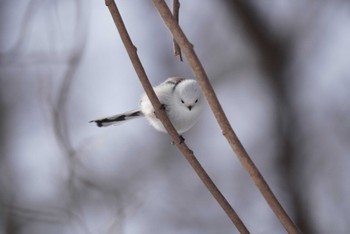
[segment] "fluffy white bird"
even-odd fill
[[[153,88],[161,104],[163,105],[170,120],[179,134],[182,134],[192,128],[198,120],[198,119],[203,108],[203,98],[199,86],[195,80],[178,77],[171,77],[159,85]],[[103,127],[118,124],[134,118],[145,117],[156,130],[166,132],[164,127],[160,120],[156,117],[154,109],[149,99],[145,93],[141,99],[139,108],[124,113],[90,121],[91,122],[95,122],[99,127]]]

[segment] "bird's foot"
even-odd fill
[[[165,111],[167,110],[167,106],[165,104],[161,104],[160,109],[160,110]]]
[[[167,111],[167,106],[165,104],[161,104],[160,108],[158,109],[162,111]],[[152,112],[154,113],[155,117],[159,119],[159,118],[156,113],[156,111]]]
[[[180,138],[179,144],[180,143],[181,144],[185,142],[185,139],[181,134],[179,138]],[[176,143],[173,141],[170,143],[173,145]]]

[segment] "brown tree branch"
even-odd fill
[[[174,0],[173,3],[173,11],[174,19],[175,19],[178,24],[179,22],[179,14],[180,4],[179,0]],[[175,56],[179,58],[180,61],[183,61],[181,49],[175,39],[173,39],[174,48],[174,52]]]
[[[208,77],[195,52],[191,43],[190,43],[180,27],[177,23],[164,0],[152,0],[159,13],[188,60],[193,72],[196,76],[206,98],[222,130],[223,135],[226,137],[231,147],[236,154],[243,166],[249,174],[271,208],[282,224],[289,233],[299,233],[298,229],[281,205],[265,180],[251,159],[243,146],[233,130],[222,108],[210,83]]]
[[[180,135],[176,131],[174,127],[168,118],[165,111],[161,108],[161,104],[158,99],[148,79],[144,69],[138,56],[136,47],[134,46],[132,42],[115,3],[114,0],[105,0],[105,4],[109,9],[128,54],[142,85],[154,108],[157,116],[159,118],[179,149],[188,161],[203,182],[237,228],[242,233],[249,233],[249,232],[235,211],[218,189],[214,183],[198,161],[193,153],[183,141]]]

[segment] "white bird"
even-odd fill
[[[169,78],[159,85],[153,88],[160,102],[166,111],[167,115],[177,131],[180,135],[192,128],[198,120],[203,108],[203,100],[201,92],[197,82],[195,80],[178,77]],[[141,99],[139,108],[128,112],[90,121],[90,122],[94,122],[100,127],[104,127],[121,123],[134,118],[145,117],[154,128],[159,131],[166,132],[166,130],[160,120],[156,117],[154,109],[149,99],[145,93]]]

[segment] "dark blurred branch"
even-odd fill
[[[85,50],[86,41],[88,30],[87,20],[89,15],[86,14],[87,6],[83,0],[76,0],[72,2],[76,5],[76,15],[73,45],[72,46],[72,50],[69,54],[66,61],[67,67],[62,77],[62,81],[59,88],[57,97],[51,105],[52,109],[51,113],[53,121],[53,127],[56,140],[62,151],[62,155],[66,161],[68,176],[66,181],[64,190],[69,193],[67,204],[66,215],[72,219],[74,218],[74,208],[79,208],[81,199],[78,188],[75,183],[78,178],[76,174],[77,163],[81,162],[77,156],[80,152],[73,145],[70,132],[72,130],[68,124],[68,112],[69,102],[73,86],[79,66]]]
[[[68,67],[63,76],[63,81],[60,88],[58,96],[55,103],[53,105],[53,117],[54,127],[57,139],[60,144],[64,152],[70,157],[74,155],[75,151],[71,143],[69,131],[69,127],[67,125],[67,110],[66,110],[68,101],[71,93],[72,84],[74,80],[76,73],[83,55],[86,42],[87,27],[82,26],[86,23],[86,14],[84,14],[83,9],[84,9],[82,0],[76,0],[77,8],[77,18],[75,28],[75,34],[74,41],[73,50],[67,59]]]
[[[15,205],[11,205],[6,208],[12,213],[12,215],[20,219],[24,226],[27,224],[33,224],[34,222],[50,224],[55,225],[63,225],[68,222],[76,224],[76,227],[80,229],[84,233],[90,233],[87,224],[77,215],[72,212],[70,206],[66,209],[62,209],[58,207],[45,208],[39,207],[32,208],[21,206]]]
[[[206,73],[199,60],[193,48],[193,46],[188,40],[178,24],[176,22],[164,0],[152,0],[155,6],[159,12],[165,23],[171,32],[187,58],[198,81],[219,124],[222,130],[223,134],[226,138],[242,164],[251,177],[254,182],[282,224],[289,233],[299,233],[298,229],[283,208],[273,193],[263,177],[251,159],[236,135],[233,130],[222,108],[210,83]]]
[[[235,11],[241,20],[243,27],[242,27],[248,36],[252,43],[254,47],[258,52],[260,56],[258,57],[262,66],[265,71],[269,71],[269,75],[272,74],[280,74],[284,70],[287,60],[289,54],[290,46],[286,41],[278,40],[268,29],[263,23],[263,19],[261,19],[250,4],[243,0],[239,0],[235,1],[226,1],[228,5],[232,7]],[[275,82],[282,81],[275,76],[270,76],[268,78],[275,79]]]
[[[174,18],[177,23],[179,23],[179,14],[180,4],[179,0],[174,0],[173,3],[173,12]],[[175,39],[173,39],[174,48],[174,52],[175,56],[179,58],[181,62],[182,61],[183,61],[181,50],[181,49]]]
[[[45,1],[46,0],[30,0],[29,4],[28,2],[28,7],[25,9],[24,16],[21,23],[21,28],[19,32],[19,36],[17,37],[17,41],[15,42],[13,47],[10,49],[8,53],[6,53],[6,56],[16,57],[16,60],[18,56],[19,58],[20,50],[24,48],[26,43],[28,42],[28,34],[31,32],[33,24],[33,18]]]
[[[196,158],[193,153],[183,141],[180,135],[176,131],[174,127],[168,118],[165,111],[161,108],[161,104],[158,99],[148,79],[144,69],[138,56],[136,47],[133,44],[128,33],[114,0],[106,0],[105,3],[109,9],[125,47],[127,51],[136,72],[144,89],[154,108],[157,116],[159,118],[179,149],[188,161],[203,182],[237,228],[242,233],[249,233],[249,232],[237,214],[225,198],[218,189]]]
[[[13,160],[9,160],[9,145],[11,145],[9,139],[10,132],[12,126],[14,125],[10,124],[11,118],[11,109],[10,105],[6,104],[6,93],[8,86],[0,76],[0,215],[1,219],[0,224],[0,234],[2,229],[6,233],[13,234],[20,233],[19,229],[18,220],[11,212],[6,206],[14,200],[14,193],[15,181],[16,177],[14,177],[13,166],[10,162],[13,162]]]
[[[300,142],[298,134],[299,128],[297,122],[296,112],[293,107],[288,91],[290,88],[290,78],[286,74],[293,47],[292,41],[290,37],[286,40],[278,37],[270,31],[266,23],[251,3],[244,0],[237,0],[235,1],[226,1],[226,5],[233,9],[239,17],[243,26],[243,29],[257,52],[262,69],[266,74],[266,76],[273,89],[275,97],[277,117],[276,126],[278,130],[280,151],[278,156],[278,161],[276,166],[279,170],[280,176],[284,181],[287,191],[291,198],[292,207],[294,208],[295,220],[299,228],[305,233],[316,233],[311,224],[306,206],[303,201],[302,196],[305,190],[299,187],[299,182],[303,180],[300,177],[301,163],[303,163],[296,151],[302,145],[295,145],[296,139]]]
[[[65,61],[68,66],[63,76],[63,80],[61,83],[57,97],[52,105],[52,114],[54,131],[56,139],[67,160],[67,164],[69,172],[69,177],[68,182],[70,189],[73,189],[72,182],[75,172],[74,173],[75,162],[77,162],[77,149],[73,147],[70,134],[70,129],[68,125],[67,112],[68,103],[75,78],[76,78],[76,73],[78,69],[85,49],[87,35],[87,19],[88,15],[85,11],[87,10],[83,0],[75,0],[76,8],[76,21],[74,33],[75,34],[71,53],[67,57],[67,61]]]

